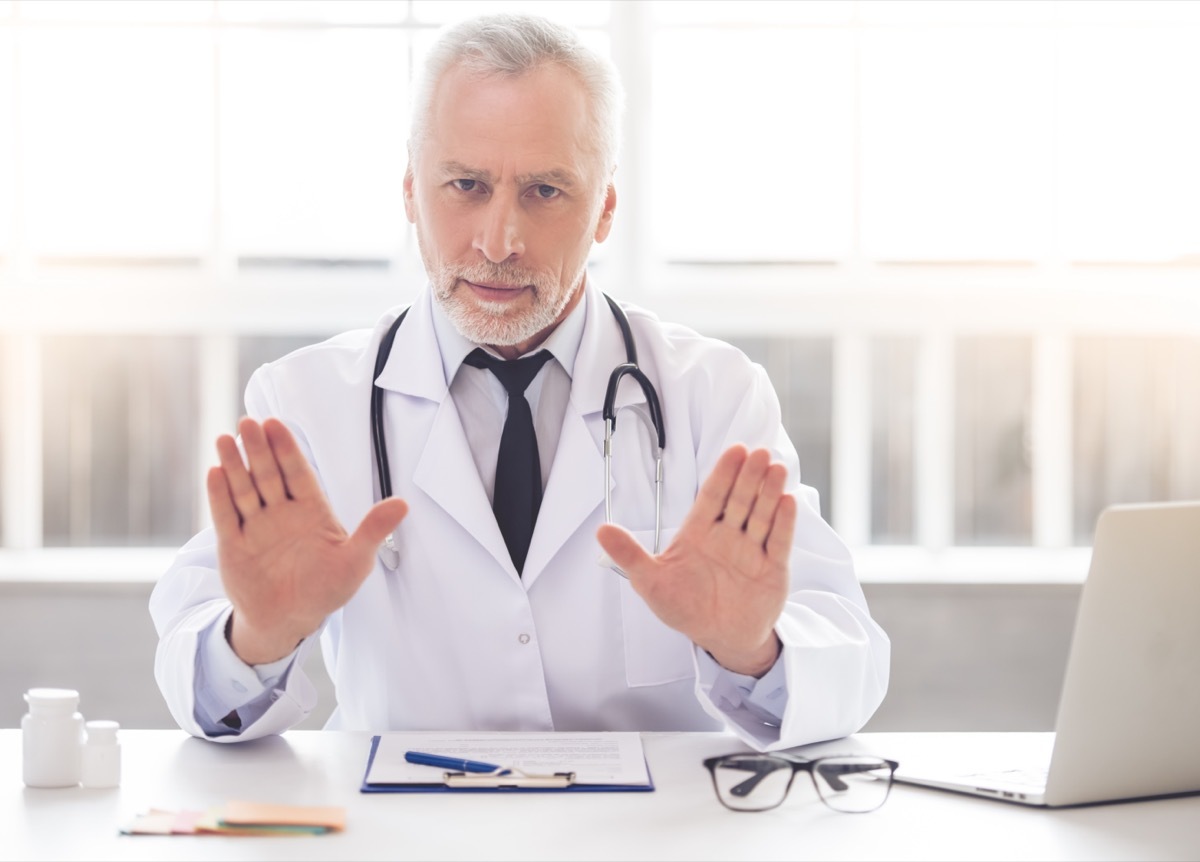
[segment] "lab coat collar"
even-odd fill
[[[571,403],[582,417],[602,412],[609,380],[614,368],[628,361],[620,328],[601,290],[589,280],[585,294],[586,314],[582,336],[572,376]],[[618,390],[616,402],[618,408],[646,402],[646,398],[640,387],[633,380],[625,379]],[[649,354],[648,349],[641,349],[638,356],[643,357]]]
[[[430,361],[432,357],[441,356],[432,317],[434,301],[431,290],[427,286],[408,309],[408,313],[397,334],[384,368],[375,381],[382,389],[441,402],[448,392],[448,383],[441,362]],[[372,343],[377,350],[383,335],[399,313],[400,309],[394,309],[379,323]],[[371,352],[370,361],[374,364],[376,352]]]
[[[494,356],[500,356],[485,345],[479,345],[466,338],[458,331],[441,305],[436,300],[432,303],[431,320],[440,353],[445,381],[452,381],[467,355],[480,346]],[[549,351],[562,368],[571,376],[582,338],[586,313],[586,303],[580,302],[541,344],[524,355],[533,355],[544,350]]]
[[[609,379],[614,368],[628,361],[619,327],[599,288],[589,278],[581,308],[575,309],[561,327],[546,342],[572,379],[570,402],[582,417],[601,412]],[[412,304],[394,342],[387,363],[375,382],[383,389],[440,402],[448,392],[449,382],[464,358],[475,346],[449,326],[449,333],[440,333],[434,319],[436,302],[428,285]],[[644,392],[633,381],[627,380],[618,388],[617,408],[645,402]],[[393,311],[379,325],[373,344],[377,345],[398,311]],[[580,326],[583,334],[576,335],[574,329]],[[573,357],[571,349],[578,344]],[[430,361],[435,355],[440,361]]]

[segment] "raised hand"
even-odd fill
[[[771,461],[769,451],[735,445],[721,455],[671,544],[656,557],[646,552],[625,529],[609,523],[600,528],[596,537],[606,552],[629,577],[632,585],[663,622],[686,635],[730,671],[759,676],[771,668],[781,648],[773,629],[789,594],[789,557],[797,510],[795,499],[783,493],[787,468]]]
[[[317,630],[327,615],[347,603],[370,572],[379,545],[407,514],[407,504],[396,497],[383,500],[372,508],[351,536],[338,522],[309,465],[287,427],[275,418],[260,423],[245,417],[237,425],[247,457],[244,463],[233,436],[223,435],[216,442],[220,463],[207,474],[207,492],[218,542],[218,563],[224,588],[234,607],[230,644],[241,659],[250,664],[268,663],[289,654],[300,640]]]

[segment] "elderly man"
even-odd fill
[[[430,284],[409,309],[393,309],[374,327],[303,349],[259,369],[250,381],[238,441],[222,435],[207,485],[214,526],[188,542],[154,591],[150,609],[160,634],[155,676],[178,723],[194,735],[232,742],[285,731],[311,711],[317,699],[301,665],[318,641],[338,695],[329,727],[348,729],[703,730],[727,726],[757,748],[779,748],[852,733],[868,719],[887,690],[889,643],[867,611],[847,550],[819,515],[814,491],[800,484],[798,458],[780,423],[778,400],[763,370],[726,345],[607,299],[586,277],[588,250],[610,234],[617,201],[613,179],[619,139],[620,91],[614,72],[569,30],[538,18],[500,14],[450,28],[433,50],[416,100],[404,194]],[[606,466],[606,399],[619,428]]]

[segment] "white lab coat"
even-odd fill
[[[374,569],[348,604],[328,618],[319,638],[338,703],[327,727],[378,732],[407,729],[578,730],[711,730],[730,725],[750,746],[776,748],[846,735],[860,729],[887,691],[890,643],[869,615],[846,548],[819,515],[815,491],[799,484],[798,458],[780,423],[778,400],[764,371],[732,347],[628,307],[642,368],[658,389],[665,422],[663,540],[665,549],[719,455],[734,442],[767,447],[789,470],[789,489],[800,502],[792,556],[792,594],[777,625],[786,669],[787,705],[781,727],[766,725],[717,685],[715,667],[685,637],[660,622],[625,580],[602,566],[595,532],[603,520],[602,404],[611,370],[627,360],[618,327],[599,290],[589,286],[584,329],[561,433],[522,577],[515,571],[475,467],[440,361],[427,288],[403,322],[381,376],[394,493],[409,503],[409,513],[394,533],[399,558],[382,548]],[[378,343],[399,309],[389,312],[372,330],[348,333],[263,366],[252,378],[245,394],[249,416],[282,418],[297,437],[341,522],[352,531],[378,497],[368,423],[371,383]],[[155,674],[174,717],[186,731],[204,736],[193,714],[198,635],[228,608],[216,568],[215,536],[207,529],[186,545],[154,591],[150,608],[160,635]],[[614,441],[612,491],[614,519],[650,545],[654,526],[654,472],[648,431],[630,410],[621,412]],[[270,708],[235,740],[282,732],[302,719],[315,705],[315,692],[297,660]],[[645,402],[639,386],[627,379],[619,390],[619,407]]]

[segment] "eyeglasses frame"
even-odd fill
[[[866,813],[876,810],[886,802],[894,781],[894,773],[899,766],[898,762],[877,756],[851,753],[828,755],[811,759],[776,753],[739,752],[707,758],[702,763],[709,772],[718,801],[729,810],[739,812],[759,812],[772,810],[780,806],[788,797],[797,772],[807,772],[818,796],[827,807],[839,813]],[[826,761],[846,758],[869,758],[889,767],[888,788],[879,804],[871,808],[858,811],[835,808],[825,797],[818,784],[815,771],[819,765]],[[725,801],[717,783],[716,769],[723,762],[733,758],[757,759],[765,764],[774,762],[783,764],[792,769],[787,784],[778,802],[762,808],[735,808]],[[729,789],[735,795],[748,795],[768,775],[782,767],[775,766],[768,770],[757,770],[755,774]],[[840,779],[837,772],[822,771],[822,776],[834,790],[844,790],[846,786]],[[843,774],[865,771],[846,764],[838,770]],[[873,764],[870,769],[879,768]]]

